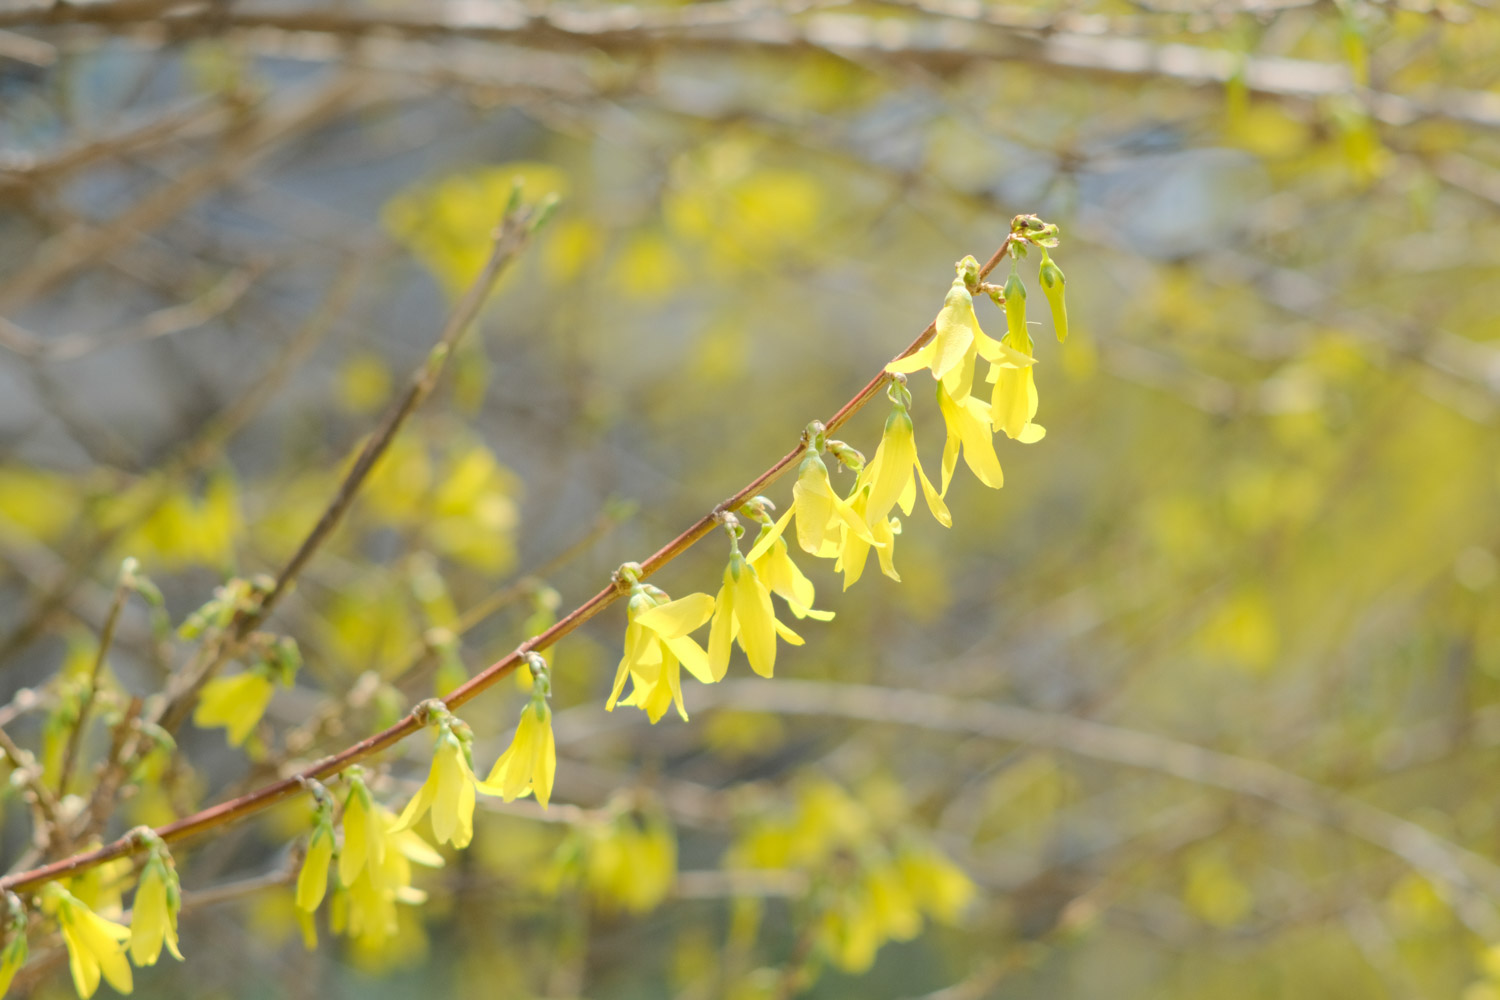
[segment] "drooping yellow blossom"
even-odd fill
[[[1018,369],[998,366],[991,369],[990,374],[994,387],[990,411],[993,430],[1003,430],[1010,438],[1026,444],[1038,442],[1045,436],[1045,428],[1033,422],[1039,403],[1033,368]]]
[[[376,872],[366,868],[347,889],[344,897],[346,904],[343,926],[337,929],[352,939],[381,941],[397,932],[396,896],[394,891],[390,891]]]
[[[870,488],[865,507],[865,521],[873,527],[886,521],[891,509],[899,503],[904,514],[910,515],[915,502],[916,483],[920,482],[926,503],[933,516],[945,527],[951,527],[951,516],[939,492],[930,482],[921,465],[914,438],[914,426],[908,410],[910,395],[900,382],[891,384],[890,394],[894,407],[886,422],[881,440],[873,459],[862,470],[859,482],[868,483]]]
[[[317,910],[326,895],[329,869],[335,846],[335,838],[332,825],[331,806],[320,799],[314,827],[297,881],[295,896],[296,907],[305,914],[311,914]]]
[[[961,449],[966,465],[984,485],[997,489],[1003,487],[1003,472],[994,448],[990,411],[980,399],[970,396],[959,402],[950,399],[940,386],[937,396],[947,433],[942,459],[941,478],[941,493],[946,494],[954,473]]]
[[[529,793],[534,794],[538,802],[545,808],[549,802],[556,770],[556,751],[550,709],[544,697],[535,693],[523,711],[511,745],[497,760],[485,781],[476,786],[480,792],[501,797],[508,802]]]
[[[897,941],[911,940],[921,931],[922,916],[910,889],[905,883],[897,866],[886,863],[873,865],[865,871],[864,885],[869,907],[884,937]]]
[[[585,834],[584,881],[593,897],[604,910],[621,909],[636,913],[651,911],[666,898],[675,882],[677,871],[677,845],[673,829],[664,817],[654,810],[632,810],[615,815],[609,822],[592,826]]]
[[[236,539],[244,525],[240,493],[232,475],[221,469],[210,477],[201,496],[193,489],[177,488],[162,494],[161,480],[154,478],[141,479],[134,488],[119,495],[111,515],[136,526],[130,532],[124,547],[154,565],[174,569],[190,565],[222,566],[232,563]]]
[[[804,871],[821,884],[811,901],[817,913],[811,926],[816,946],[831,963],[850,973],[868,969],[886,942],[912,939],[921,931],[925,916],[948,923],[958,920],[976,891],[966,875],[923,836],[905,825],[906,806],[878,782],[863,783],[857,799],[849,790],[822,777],[799,781],[793,809],[761,812],[726,852],[725,867]]]
[[[832,964],[845,973],[856,975],[867,971],[872,965],[883,940],[879,921],[864,892],[854,889],[839,893],[823,912],[819,928],[818,943]]]
[[[809,445],[800,465],[793,491],[792,512],[795,516],[798,544],[805,551],[813,555],[827,558],[837,556],[838,524],[842,523],[868,544],[875,544],[875,540],[864,520],[852,511],[847,501],[837,495],[831,484],[828,471],[818,452],[817,444]]]
[[[181,902],[179,883],[169,855],[162,849],[153,849],[139,881],[132,909],[130,947],[131,960],[138,966],[152,966],[158,961],[163,944],[178,961],[183,960],[178,945],[178,913]]]
[[[711,683],[715,680],[709,668],[708,655],[689,634],[707,622],[714,612],[714,598],[698,592],[676,600],[667,600],[664,593],[648,585],[638,585],[628,604],[624,649],[606,709],[612,711],[622,693],[627,677],[632,683],[632,693],[622,704],[636,706],[647,712],[652,723],[657,722],[674,703],[683,720],[688,718],[682,696],[680,671],[683,666],[702,683]]]
[[[991,407],[991,419],[994,430],[1002,430],[1011,438],[1026,444],[1038,442],[1045,436],[1045,428],[1033,422],[1039,402],[1032,368],[1018,369],[997,367],[991,369],[994,385]]]
[[[895,536],[901,533],[901,524],[898,518],[888,517],[870,524],[870,532],[876,544],[872,545],[844,526],[835,570],[844,573],[844,589],[846,590],[860,579],[871,548],[875,549],[883,574],[895,581],[900,582],[900,577],[894,566]],[[851,508],[865,521],[870,492],[869,484],[856,483],[857,494],[850,500]]]
[[[335,933],[344,933],[366,946],[377,946],[398,932],[396,904],[418,905],[426,900],[426,894],[411,885],[411,864],[415,863],[430,867],[442,867],[443,857],[413,830],[396,828],[398,818],[377,805],[374,809],[374,820],[381,825],[388,847],[380,861],[367,863],[352,883],[336,894],[330,915],[330,924]]]
[[[97,989],[102,975],[118,992],[129,994],[133,989],[132,971],[126,955],[126,943],[132,938],[130,929],[96,914],[60,885],[53,883],[46,888],[46,904],[56,915],[68,953],[70,970],[76,991],[81,998],[90,998]]]
[[[756,673],[767,678],[773,676],[778,635],[790,644],[803,645],[802,638],[776,618],[768,589],[739,550],[737,532],[743,529],[735,522],[730,524],[732,544],[731,556],[723,575],[721,588],[714,602],[714,610],[708,646],[708,665],[713,681],[721,680],[727,672],[732,644],[737,641]]]
[[[890,940],[909,940],[921,932],[922,916],[915,895],[905,881],[903,874],[882,851],[877,851],[858,876],[840,887],[830,898],[819,928],[819,943],[834,964],[849,973],[863,972],[871,966],[880,947]]]
[[[1002,430],[1010,437],[1023,443],[1033,443],[1042,439],[1046,429],[1031,422],[1039,406],[1033,367],[993,364],[987,380],[994,384],[991,405],[991,423],[994,430]],[[1028,356],[1034,349],[1025,318],[1026,292],[1018,274],[1013,270],[1004,288],[1005,302],[1008,330],[1003,343]]]
[[[773,522],[766,517],[746,559],[766,587],[785,601],[795,617],[826,621],[834,619],[834,612],[814,609],[815,587],[791,559],[783,534],[793,515],[795,508],[790,508],[781,518]]]
[[[260,720],[269,704],[275,685],[266,673],[257,668],[235,675],[215,678],[204,684],[193,717],[194,724],[200,728],[225,727],[227,741],[233,746],[241,746]]]
[[[345,887],[351,887],[362,870],[368,866],[378,866],[384,862],[387,854],[387,825],[381,819],[381,810],[374,802],[361,774],[356,769],[344,773],[351,787],[345,802],[343,817],[344,843],[339,858],[338,870],[340,881]]]
[[[995,364],[1029,365],[1031,360],[985,334],[978,322],[968,284],[970,280],[978,280],[978,263],[971,255],[954,265],[958,272],[935,322],[936,331],[933,339],[912,354],[889,363],[884,370],[894,374],[908,374],[928,368],[953,400],[967,397],[971,390],[977,356]]]
[[[397,830],[409,829],[427,813],[431,812],[431,826],[438,843],[450,843],[457,849],[466,848],[473,838],[473,816],[476,798],[476,781],[472,769],[469,749],[450,723],[445,720],[441,725],[429,776],[402,813],[396,826]]]
[[[928,845],[909,847],[900,854],[898,865],[903,881],[916,903],[934,919],[945,924],[954,924],[959,921],[977,893],[976,887],[968,875],[937,849]]]
[[[816,945],[832,964],[852,973],[868,968],[887,941],[910,939],[920,932],[926,916],[945,923],[958,920],[976,892],[966,875],[924,836],[907,826],[908,807],[891,783],[881,780],[862,782],[857,797],[846,787],[822,777],[810,777],[798,782],[791,807],[760,811],[726,851],[724,867],[804,871],[821,885],[810,901],[816,911],[811,927]]]

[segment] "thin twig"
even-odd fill
[[[129,208],[99,226],[82,222],[57,234],[38,247],[23,266],[0,284],[0,306],[9,308],[43,294],[80,269],[186,211],[199,200],[260,162],[273,148],[347,108],[352,97],[364,104],[377,98],[377,90],[351,76],[342,77],[284,111],[264,115],[243,130],[230,135],[219,153],[134,201]]]
[[[414,710],[392,725],[291,776],[160,827],[155,831],[164,841],[175,842],[239,820],[303,792],[308,780],[327,778],[423,729],[425,713]],[[449,710],[460,707],[506,676],[531,652],[546,649],[612,604],[621,594],[613,582],[540,634],[526,640],[514,651],[494,663],[443,699]],[[713,530],[721,513],[735,509],[760,492],[796,462],[805,451],[800,443],[730,498],[722,502],[640,564],[642,578],[648,577]],[[0,891],[27,889],[139,851],[140,838],[125,837],[92,851],[0,878]],[[889,378],[883,367],[872,379],[824,423],[830,433],[838,429],[876,395]],[[979,268],[978,279],[983,280],[1009,253],[1016,234],[1008,234],[998,250]],[[896,357],[901,358],[917,351],[937,332],[935,319]]]
[[[412,413],[421,405],[434,389],[454,351],[465,336],[502,274],[531,240],[538,218],[531,213],[511,212],[499,223],[488,262],[450,315],[436,343],[421,366],[414,371],[406,389],[387,410],[376,430],[367,440],[320,517],[276,577],[269,591],[251,608],[237,615],[217,642],[206,645],[207,655],[184,671],[182,683],[170,695],[156,721],[170,733],[185,721],[202,687],[226,663],[238,653],[245,639],[268,617],[307,564],[338,527],[367,478]]]
[[[450,630],[456,638],[462,638],[496,613],[545,587],[548,578],[605,537],[621,523],[621,518],[609,510],[598,516],[589,531],[541,566],[495,591],[460,615]],[[398,688],[411,683],[423,676],[419,668],[430,659],[433,650],[430,642],[424,640],[418,648],[407,654],[407,663],[390,682]]]
[[[130,325],[108,333],[73,332],[45,338],[4,317],[0,317],[0,345],[27,359],[43,362],[70,361],[101,351],[177,334],[203,325],[231,309],[250,289],[267,268],[264,264],[255,263],[248,267],[230,272],[198,298],[159,309]]]
[[[58,797],[66,796],[70,779],[75,766],[89,712],[96,698],[100,674],[108,655],[125,601],[132,587],[135,564],[133,559],[127,559],[122,567],[100,635],[97,648],[82,701],[74,724],[70,730],[58,779]]]
[[[358,284],[363,258],[356,254],[345,259],[334,278],[328,292],[265,372],[234,402],[209,423],[160,474],[161,489],[150,505],[153,509],[167,493],[167,484],[212,459],[234,433],[252,418],[317,345],[338,318],[342,316]],[[146,736],[136,730],[115,741],[95,786],[80,839],[86,842],[103,829],[113,808],[114,798],[123,784],[128,771]],[[142,709],[137,700],[127,716],[133,726]]]
[[[4,729],[0,727],[0,749],[22,776],[36,812],[37,826],[33,838],[39,848],[49,844],[60,829],[60,822],[58,802],[46,785],[41,770],[32,754],[20,747]]]
[[[461,614],[449,631],[456,640],[463,637],[496,613],[545,586],[545,579],[609,534],[621,521],[621,517],[609,510],[599,514],[589,532],[535,570],[504,585]],[[343,697],[323,706],[286,736],[280,762],[274,759],[266,762],[270,774],[286,761],[307,753],[329,734],[333,724],[343,719],[360,698],[366,697],[361,685],[357,681]],[[393,687],[409,694],[412,687],[430,674],[436,648],[428,635],[414,643],[405,655],[402,666],[387,682]]]
[[[150,118],[106,135],[81,140],[42,156],[19,151],[0,151],[0,190],[10,187],[24,188],[32,184],[57,185],[68,174],[101,160],[120,157],[143,151],[206,125],[219,125],[231,120],[230,109],[216,100],[196,97],[179,106],[155,114]]]
[[[117,794],[139,749],[139,721],[145,701],[139,696],[132,696],[113,732],[109,751],[94,783],[89,805],[74,836],[74,842],[92,842],[107,823]]]

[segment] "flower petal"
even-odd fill
[[[691,633],[708,621],[713,614],[715,603],[714,598],[705,593],[694,593],[679,599],[643,610],[635,616],[635,621],[643,627],[654,632],[663,639],[672,639]]]
[[[733,603],[735,617],[740,627],[738,640],[752,667],[758,674],[768,677],[773,675],[776,653],[775,616],[769,593],[748,564],[744,564],[733,586]]]
[[[934,341],[930,341],[917,351],[904,357],[894,360],[886,365],[884,371],[891,373],[910,374],[930,367],[936,355],[936,349]]]
[[[925,500],[930,511],[936,520],[945,527],[952,527],[951,515],[941,495],[934,487],[926,475],[918,459],[916,463],[916,471],[921,484]],[[903,508],[906,512],[910,514],[910,506]]]
[[[795,506],[789,508],[773,525],[763,527],[746,557],[747,561],[754,562],[763,557],[782,536],[795,511]]]
[[[708,654],[692,637],[684,636],[675,639],[665,640],[665,645],[687,670],[698,680],[703,683],[713,683],[717,680],[712,673]]]
[[[707,669],[713,683],[720,681],[727,673],[734,633],[733,629],[734,615],[734,595],[733,582],[726,569],[724,582],[716,600],[716,611],[712,621],[707,651]]]
[[[539,750],[537,755],[533,777],[533,790],[538,802],[546,809],[549,802],[553,787],[556,769],[556,761],[555,738],[551,724],[549,710],[549,717],[542,727]]]

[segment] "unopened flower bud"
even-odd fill
[[[1065,275],[1044,251],[1039,271],[1039,278],[1044,294],[1048,301],[1059,343],[1066,342],[1068,334],[1068,322],[1065,298]]]
[[[1011,346],[1027,354],[1031,354],[1031,345],[1026,323],[1026,290],[1017,272],[1013,269],[1004,286],[1005,310],[1007,320],[1008,336]]]

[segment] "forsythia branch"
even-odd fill
[[[309,782],[330,777],[422,730],[430,719],[426,702],[392,725],[291,776],[160,827],[153,832],[164,842],[173,843],[243,819],[306,790]],[[623,592],[613,581],[543,632],[522,642],[515,651],[495,662],[441,700],[449,710],[469,702],[525,662],[529,654],[550,647],[611,605]],[[640,562],[639,579],[649,577],[714,530],[725,513],[735,510],[778,478],[806,452],[801,443],[654,553]],[[379,454],[371,448],[388,437],[431,387],[417,379],[400,405],[389,413],[356,464],[338,497],[279,578],[279,584],[264,601],[258,623],[274,599],[339,520],[348,503],[341,501],[358,471],[360,479]],[[129,834],[100,848],[0,878],[0,891],[27,890],[142,850],[142,838]],[[823,423],[830,434],[843,425],[878,393],[892,377],[883,369]],[[492,285],[494,259],[460,304],[445,330],[451,330],[466,308],[477,311],[487,279]],[[981,283],[1024,237],[1013,231],[977,272]],[[927,344],[937,332],[936,318],[895,358],[906,358]]]

